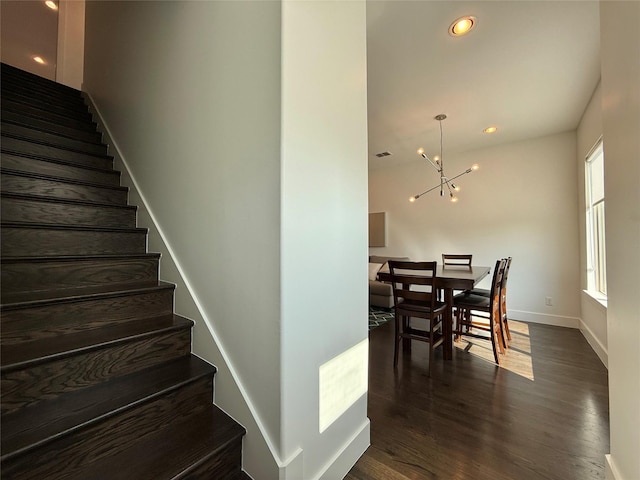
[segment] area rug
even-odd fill
[[[392,310],[387,310],[369,306],[369,331],[370,331],[382,325],[395,318]]]

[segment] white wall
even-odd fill
[[[581,293],[581,313],[580,330],[604,364],[607,365],[607,324],[606,307],[584,291],[587,287],[586,216],[585,179],[585,159],[602,134],[602,102],[601,86],[599,82],[587,106],[577,129],[577,158],[579,217],[580,261],[580,287],[583,291]]]
[[[149,207],[189,285],[200,310],[194,309],[183,288],[178,291],[175,311],[197,317],[193,343],[195,352],[220,368],[216,376],[216,402],[249,429],[245,443],[245,468],[257,478],[278,478],[281,391],[280,356],[280,4],[276,2],[87,2],[84,88],[92,95]],[[258,418],[246,418],[247,408],[238,388],[231,388],[230,369],[234,369]],[[183,283],[166,259],[162,259],[161,276],[164,280]],[[255,422],[261,423],[274,451],[269,458],[260,457],[265,441]],[[226,353],[226,360],[212,346],[211,329],[221,341],[218,347]],[[161,242],[152,239],[151,249]]]
[[[441,253],[473,253],[473,264],[493,266],[497,258],[513,256],[509,279],[509,310],[511,318],[577,328],[580,314],[579,282],[578,203],[575,132],[570,132],[445,157],[445,166],[450,176],[478,162],[480,170],[460,178],[459,202],[454,204],[433,191],[411,204],[407,199],[437,183],[437,173],[424,159],[391,169],[371,170],[369,178],[369,212],[387,211],[388,246],[384,248],[369,248],[370,253],[408,256],[415,260],[441,260]],[[547,296],[552,297],[552,306],[544,305]],[[486,279],[482,282],[488,288],[490,280]],[[443,139],[446,145],[446,127]]]
[[[283,449],[286,458],[295,457],[286,478],[296,480],[316,478],[320,475],[329,480],[340,479],[369,443],[365,395],[323,433],[319,434],[319,366],[367,338],[367,188],[366,23],[364,2],[283,2],[282,129],[282,361],[283,404],[282,415]],[[331,467],[326,461],[335,455],[340,467]]]
[[[77,89],[81,89],[83,77],[85,8],[85,0],[59,0],[58,21],[57,61],[56,72],[56,81],[66,85]]]
[[[215,400],[247,428],[243,456],[245,469],[257,480],[277,478],[294,480],[342,478],[370,442],[365,394],[320,435],[319,431],[319,367],[367,338],[366,228],[367,216],[366,58],[365,2],[87,2],[84,86],[92,98],[117,149],[117,160],[129,170],[124,182],[133,186],[132,202],[143,202],[138,223],[150,227],[149,250],[162,251],[161,278],[177,283],[176,311],[195,320],[193,351],[217,365]]]
[[[640,478],[640,362],[640,304],[638,300],[640,289],[640,187],[640,30],[636,27],[640,22],[640,2],[602,1],[600,5],[602,68],[602,99],[605,169],[608,308],[608,350],[611,454],[608,458],[607,478],[619,480],[635,480]]]

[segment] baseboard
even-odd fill
[[[580,326],[580,319],[576,317],[570,317],[564,316],[543,314],[539,313],[515,310],[508,309],[509,319],[518,320],[531,323],[535,323],[548,325],[578,329]]]
[[[606,368],[608,369],[608,353],[607,349],[598,339],[593,333],[586,323],[585,324],[581,319],[579,327],[581,332],[587,341],[594,351],[598,356]]]
[[[322,473],[315,480],[333,480],[343,478],[347,474],[370,445],[370,422],[368,417],[361,427],[351,438],[346,444],[344,444],[328,464]]]
[[[611,456],[611,454],[605,454],[605,480],[624,480],[619,474]]]

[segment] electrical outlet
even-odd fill
[[[551,306],[553,305],[552,301],[552,297],[545,297],[545,305],[547,306]]]

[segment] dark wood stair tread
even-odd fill
[[[97,202],[82,200],[61,198],[41,195],[21,194],[16,193],[0,192],[0,198],[10,198],[24,200],[29,200],[72,205],[112,208],[126,210],[137,211],[137,206],[133,205],[125,205]]]
[[[3,76],[18,79],[22,82],[33,82],[34,84],[41,85],[51,91],[54,91],[60,94],[73,96],[81,94],[80,90],[74,88],[37,75],[23,70],[12,65],[2,62],[0,65],[0,71]]]
[[[79,150],[86,154],[84,148],[102,148],[106,150],[106,146],[102,142],[98,141],[93,142],[79,139],[60,133],[45,131],[35,126],[21,124],[17,124],[13,122],[8,122],[3,119],[1,123],[1,128],[3,133],[8,136],[19,138],[44,144],[49,144],[56,147]],[[73,147],[66,145],[76,145]],[[64,142],[70,142],[67,144]]]
[[[84,231],[107,232],[138,233],[147,233],[148,229],[139,227],[122,227],[112,226],[104,227],[100,226],[78,225],[43,224],[38,223],[16,222],[0,222],[0,228],[14,228],[58,230],[67,231]]]
[[[106,154],[91,153],[70,147],[59,145],[55,145],[41,140],[37,140],[7,133],[3,131],[0,134],[2,138],[19,140],[28,144],[40,145],[41,146],[46,147],[52,152],[58,152],[58,156],[52,154],[52,158],[60,158],[60,155],[69,154],[79,154],[85,157],[93,157],[97,159],[113,160],[113,156]],[[6,142],[3,141],[4,146],[3,151],[19,152],[22,151],[14,148],[6,148]],[[33,155],[48,158],[47,154],[37,153],[34,152]]]
[[[108,286],[96,287],[89,287],[81,291],[79,289],[61,290],[57,291],[55,297],[23,294],[20,299],[7,297],[3,297],[0,307],[0,311],[13,310],[23,308],[29,308],[63,303],[78,302],[84,301],[89,299],[106,298],[128,295],[135,295],[140,293],[166,289],[175,290],[175,285],[171,283],[160,281],[156,286],[146,286],[138,288],[114,289]]]
[[[54,289],[48,283],[46,288],[41,285],[28,291],[17,289],[7,289],[2,291],[2,298],[0,303],[4,304],[38,300],[52,299],[72,294],[79,295],[97,291],[118,291],[124,288],[138,288],[151,287],[157,285],[157,270],[155,274],[155,279],[149,276],[150,262],[155,262],[156,268],[161,255],[157,253],[141,253],[137,254],[77,255],[62,256],[0,257],[0,264],[3,276],[3,286],[15,278],[19,281],[24,275],[40,275],[35,280],[41,280],[42,274],[37,274],[37,270],[43,268],[52,272],[45,280],[50,283],[51,278],[67,278],[60,276],[59,270],[63,267],[68,267],[75,270],[88,268],[92,273],[97,268],[118,264],[120,269],[123,265],[133,266],[136,272],[143,274],[139,279],[123,277],[115,281],[107,281],[101,277],[96,281],[85,283],[69,282],[67,287],[59,283]]]
[[[211,405],[211,409],[189,419],[167,431],[162,430],[130,448],[116,455],[107,457],[91,465],[71,478],[78,479],[88,479],[109,478],[109,480],[156,480],[161,478],[182,479],[193,479],[198,477],[189,475],[192,470],[211,457],[226,453],[229,447],[240,440],[246,430],[215,405]],[[240,474],[240,463],[233,472],[225,471],[209,478],[231,479]]]
[[[63,125],[50,121],[46,118],[30,116],[22,113],[2,110],[2,117],[3,121],[12,123],[16,125],[27,125],[32,128],[36,128],[44,132],[64,135],[70,138],[92,142],[101,142],[102,136],[97,130],[91,131],[92,130],[80,129]]]
[[[53,181],[59,183],[85,186],[117,191],[126,192],[128,193],[129,189],[128,187],[117,185],[108,185],[68,178],[21,171],[0,167],[0,173],[4,175],[23,177],[26,177],[40,180]]]
[[[2,460],[9,458],[61,437],[67,434],[130,408],[203,377],[212,376],[216,371],[215,367],[193,355],[190,355],[110,380],[79,391],[69,392],[56,399],[41,402],[35,406],[5,415],[2,421],[3,434],[2,447]]]
[[[11,345],[4,345],[0,353],[1,363],[0,372],[4,373],[49,361],[88,351],[111,347],[115,344],[130,341],[144,337],[192,327],[194,321],[175,315],[135,320],[93,330],[87,330],[65,335],[61,335],[51,338],[47,338]]]
[[[62,159],[45,157],[22,152],[7,151],[1,150],[3,163],[6,155],[6,159],[12,158],[16,158],[28,160],[31,159],[31,160],[54,163],[70,167],[81,168],[88,170],[97,171],[107,173],[112,173],[122,174],[119,171],[107,168],[102,168],[94,166],[71,162],[66,161]]]

